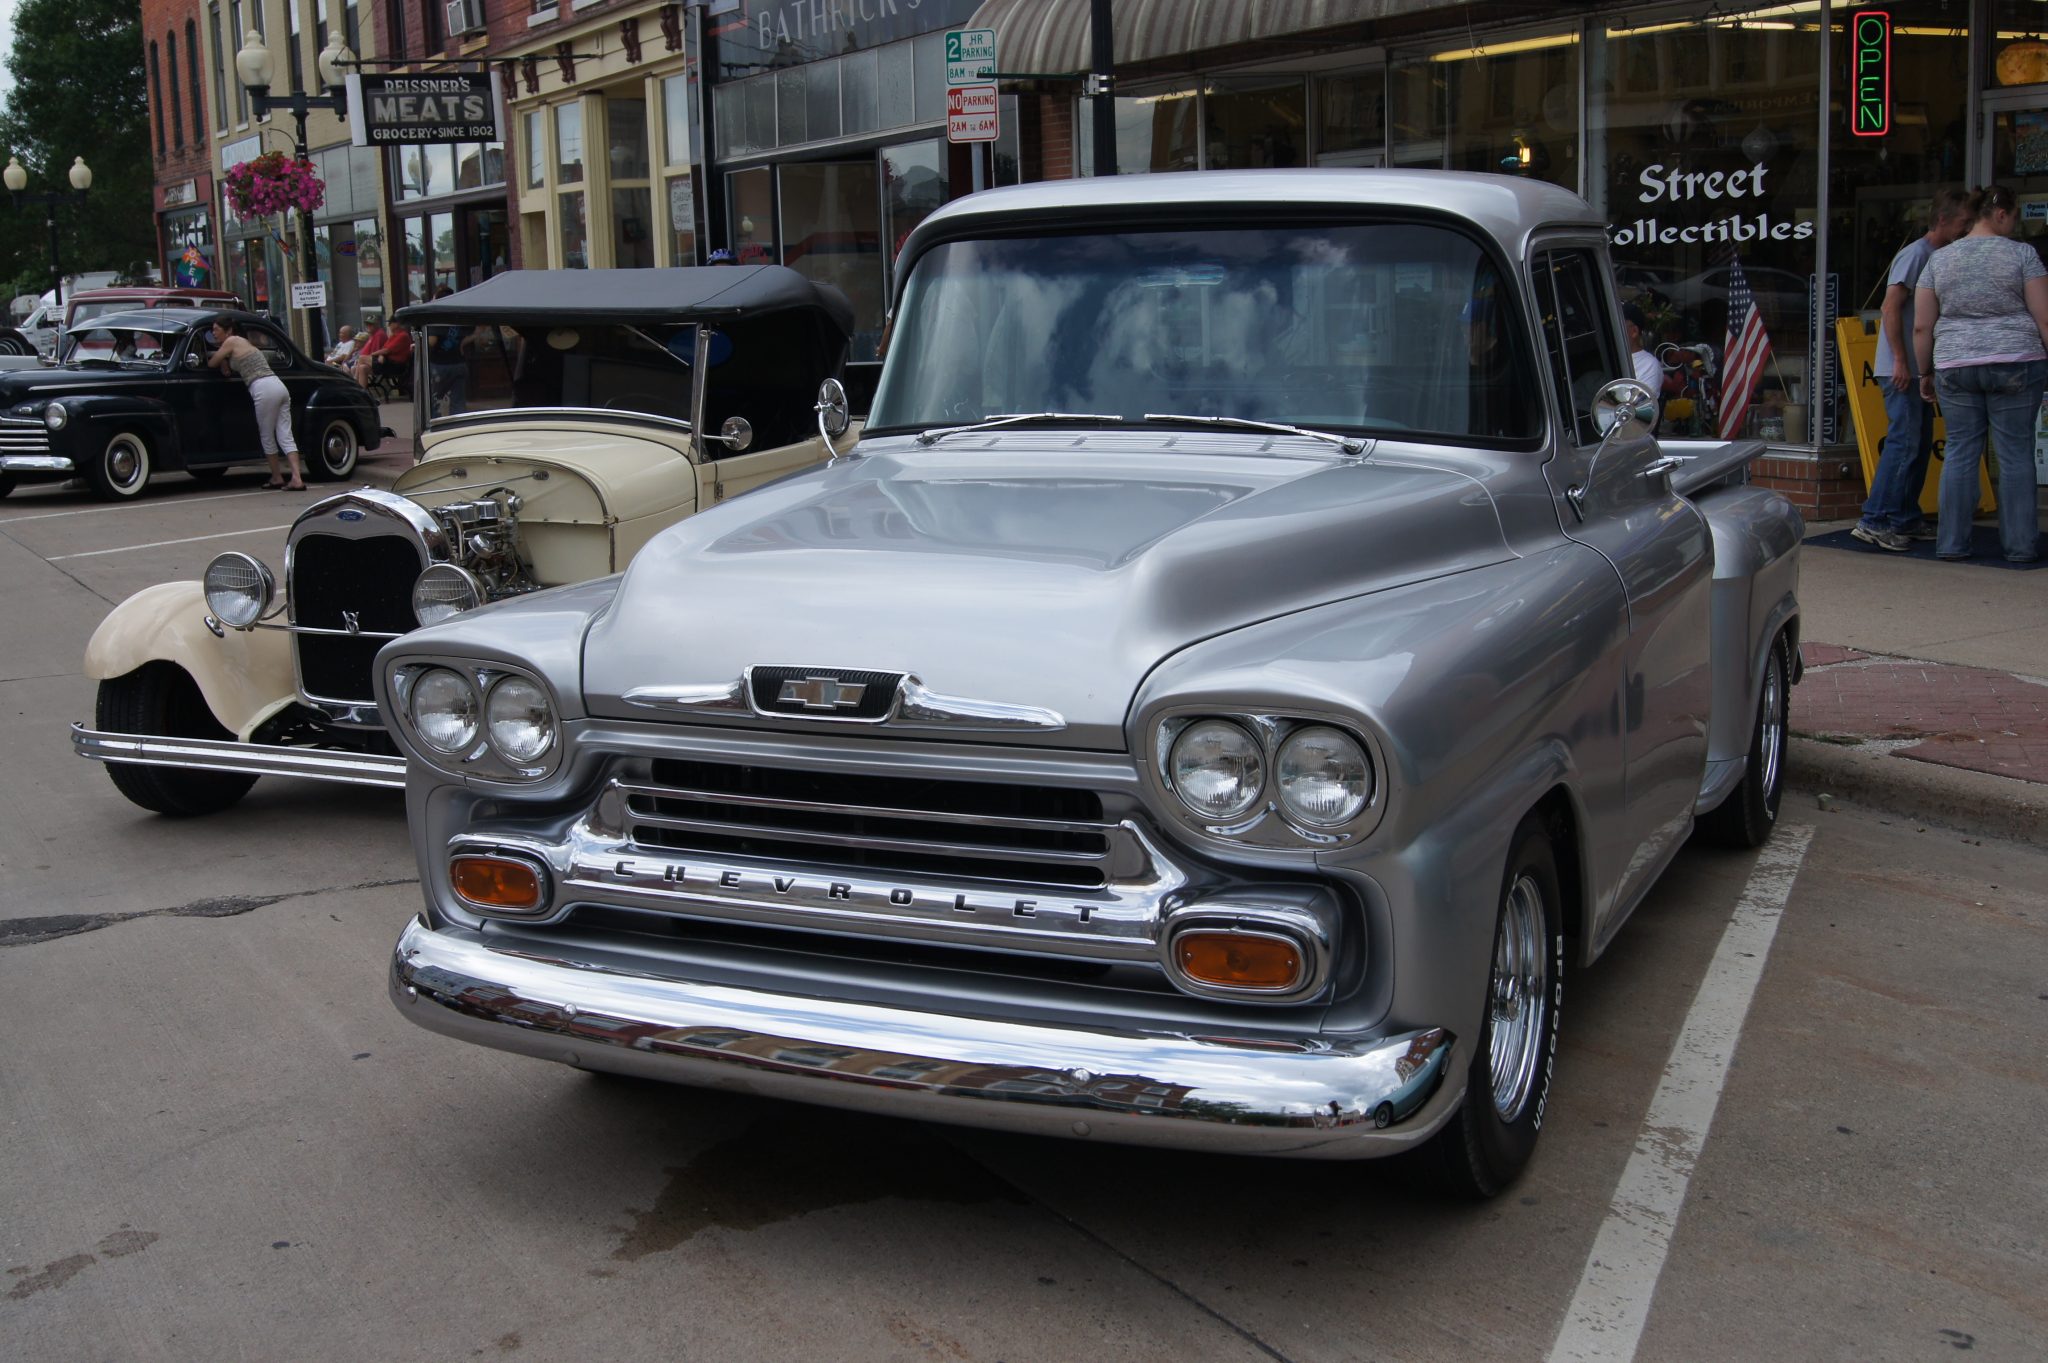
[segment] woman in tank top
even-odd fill
[[[215,318],[210,332],[215,348],[208,360],[209,367],[231,369],[246,384],[255,407],[257,428],[271,475],[267,488],[300,491],[306,490],[300,459],[292,429],[289,391],[281,379],[275,375],[262,351],[241,335],[236,320],[223,314]],[[289,457],[290,477],[287,482],[279,462],[280,450]]]

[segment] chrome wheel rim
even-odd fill
[[[116,489],[127,490],[136,486],[146,467],[143,452],[133,437],[118,437],[110,444],[106,457],[106,464],[109,481]]]
[[[328,471],[337,475],[346,475],[353,463],[354,438],[352,430],[344,423],[337,422],[327,427],[322,440],[322,462]]]
[[[1496,940],[1490,990],[1490,1066],[1494,1106],[1503,1122],[1518,1120],[1534,1092],[1540,1067],[1540,1050],[1548,1007],[1548,964],[1544,949],[1545,925],[1542,890],[1531,875],[1519,876],[1507,894]]]
[[[1760,708],[1762,786],[1766,801],[1774,808],[1777,799],[1786,735],[1786,699],[1779,650],[1775,646],[1767,666]]]

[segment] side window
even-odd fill
[[[1584,250],[1556,250],[1539,255],[1534,268],[1538,307],[1542,310],[1545,347],[1560,403],[1562,423],[1580,446],[1598,443],[1601,435],[1591,416],[1592,399],[1607,382],[1632,373],[1620,355],[1594,253]]]
[[[246,334],[248,340],[262,352],[274,372],[282,372],[293,367],[290,351],[279,336],[261,327],[250,327]]]

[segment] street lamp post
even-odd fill
[[[41,203],[45,206],[50,246],[53,287],[56,304],[62,305],[62,281],[56,213],[57,204],[66,201],[85,202],[92,180],[92,172],[81,157],[75,157],[69,172],[71,190],[27,191],[28,174],[17,158],[11,156],[0,178],[10,193],[14,206],[18,208],[25,202]]]
[[[260,32],[251,29],[235,59],[238,76],[249,94],[255,119],[267,118],[273,106],[285,107],[295,122],[295,158],[308,161],[306,120],[314,109],[327,110],[346,120],[347,101],[344,83],[347,69],[355,64],[356,57],[344,44],[338,31],[331,32],[328,44],[318,58],[317,69],[327,93],[313,96],[300,91],[273,98],[270,89],[275,63]],[[316,248],[310,214],[299,211],[304,274],[308,283],[316,279]],[[308,351],[317,357],[326,349],[322,309],[307,309]]]

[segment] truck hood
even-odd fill
[[[1511,558],[1492,499],[1470,476],[1396,452],[1365,462],[1247,451],[1259,442],[1167,434],[1090,436],[1084,453],[1072,436],[1036,433],[964,448],[918,449],[905,440],[762,489],[664,531],[633,561],[611,610],[594,625],[585,646],[585,702],[592,715],[661,719],[645,702],[649,692],[715,694],[758,665],[906,674],[947,699],[1054,711],[1062,724],[1005,739],[1112,751],[1123,747],[1122,721],[1141,680],[1161,660],[1195,641],[1304,608]],[[818,723],[798,717],[756,718],[741,712],[704,717],[785,728]]]

